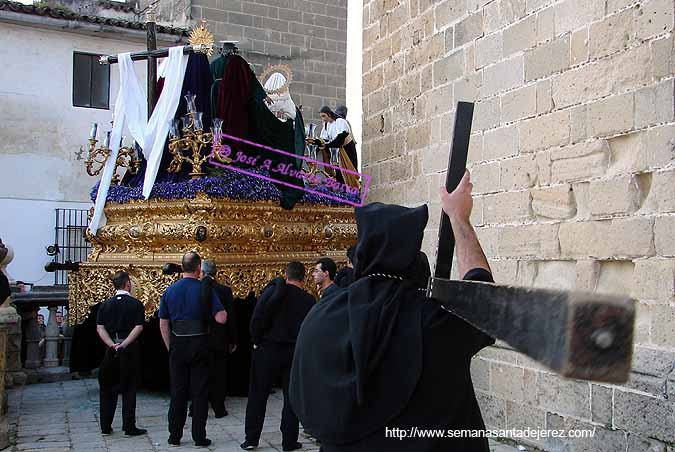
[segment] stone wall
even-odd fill
[[[486,423],[491,427],[570,428],[596,427],[592,440],[541,440],[534,443],[550,451],[664,451],[675,439],[675,392],[671,381],[668,400],[663,399],[661,385],[675,358],[675,153],[673,0],[389,0],[373,0],[364,3],[364,125],[363,158],[365,171],[374,178],[369,200],[412,205],[429,202],[431,215],[424,248],[433,257],[440,211],[438,189],[444,182],[455,103],[462,100],[477,101],[469,157],[475,196],[473,221],[497,279],[501,283],[627,294],[639,300],[633,371],[629,383],[617,386],[561,379],[505,346],[491,347],[473,360],[473,376]]]
[[[255,66],[256,72],[259,76],[268,64],[288,64],[294,73],[290,91],[295,103],[303,106],[303,115],[306,121],[318,121],[318,109],[325,104],[334,107],[345,103],[346,72],[347,0],[262,0],[255,2],[251,0],[193,0],[192,15],[194,19],[206,19],[217,40],[237,40],[242,56]]]

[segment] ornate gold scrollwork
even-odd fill
[[[329,256],[339,262],[345,262],[346,249],[356,241],[356,228],[352,208],[297,204],[293,210],[285,210],[272,202],[261,201],[255,203],[211,198],[201,194],[193,199],[133,201],[123,204],[107,203],[105,210],[107,224],[99,230],[96,236],[88,235],[93,247],[88,261],[81,264],[80,271],[70,273],[70,304],[73,320],[80,323],[86,316],[90,306],[114,294],[110,278],[115,271],[126,269],[136,284],[136,295],[145,305],[146,317],[153,314],[166,287],[177,279],[178,275],[162,275],[161,266],[167,262],[179,263],[184,252],[195,249],[202,257],[215,260],[219,269],[219,278],[231,287],[237,297],[245,298],[250,292],[258,293],[271,278],[281,275],[286,264],[294,259],[303,262],[308,266],[308,279],[315,261],[322,256]],[[311,278],[306,287],[311,290]]]
[[[173,159],[166,171],[176,173],[181,170],[184,162],[192,164],[192,172],[189,173],[192,178],[198,178],[205,175],[202,170],[202,165],[209,159],[210,152],[203,152],[205,148],[210,150],[212,143],[212,134],[204,132],[203,130],[194,130],[191,126],[183,129],[183,138],[171,138],[169,144],[169,152],[173,155]],[[183,155],[183,151],[188,151],[188,154]]]
[[[111,151],[106,145],[97,148],[96,145],[98,141],[94,138],[90,138],[88,145],[88,156],[84,163],[88,176],[98,176],[103,169],[108,158],[110,157]],[[111,182],[115,184],[119,183],[121,179],[117,173],[117,168],[126,168],[132,174],[137,174],[142,161],[138,158],[135,147],[120,147],[119,149]]]

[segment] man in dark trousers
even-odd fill
[[[224,326],[212,320],[209,338],[209,349],[211,353],[211,364],[209,376],[209,401],[216,418],[221,418],[228,415],[225,405],[225,400],[227,392],[227,359],[229,354],[233,353],[236,349],[238,341],[237,321],[232,290],[216,280],[217,270],[215,262],[211,260],[204,260],[201,265],[202,273],[202,290],[214,290],[225,309],[228,320]]]
[[[254,310],[250,327],[254,347],[251,366],[251,376],[245,423],[246,441],[240,445],[243,450],[252,450],[258,447],[265,416],[267,400],[274,384],[279,378],[282,382],[284,400],[281,423],[282,447],[284,451],[293,451],[303,447],[298,441],[299,422],[288,401],[288,385],[296,338],[303,320],[317,301],[304,289],[305,267],[301,262],[290,262],[285,269],[285,278],[275,278],[263,290]]]
[[[111,278],[117,293],[101,305],[97,315],[97,332],[107,349],[99,371],[100,401],[100,425],[102,434],[112,434],[112,423],[117,405],[118,395],[122,394],[123,421],[122,427],[126,436],[136,436],[144,434],[147,430],[135,427],[135,414],[137,383],[140,372],[140,349],[137,339],[143,329],[144,321],[144,307],[140,301],[131,296],[132,284],[128,273],[120,270]]]
[[[171,401],[168,415],[169,421],[169,445],[178,446],[182,437],[183,429],[186,420],[188,399],[192,398],[193,413],[192,424],[192,436],[196,447],[208,447],[212,441],[206,438],[206,423],[208,415],[208,381],[210,354],[208,349],[209,327],[212,318],[221,325],[227,321],[227,314],[214,290],[209,297],[202,297],[200,277],[201,273],[201,258],[196,252],[187,252],[182,259],[183,278],[167,288],[162,297],[159,311],[161,336],[169,352],[169,359],[171,386]]]
[[[334,283],[337,272],[337,267],[335,262],[331,258],[325,257],[321,257],[316,263],[313,273],[313,278],[322,299],[340,289],[338,285]]]

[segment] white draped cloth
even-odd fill
[[[143,187],[143,196],[148,199],[155,181],[161,160],[171,120],[174,116],[179,103],[189,55],[184,55],[182,47],[170,47],[168,60],[164,69],[165,82],[159,99],[148,122],[145,141],[144,153],[147,163]]]
[[[286,77],[282,74],[278,72],[273,72],[268,79],[264,84],[264,88],[268,93],[272,91],[278,90],[284,86],[287,82]]]
[[[120,87],[115,105],[113,126],[110,145],[111,152],[104,167],[95,203],[94,212],[89,228],[94,236],[100,228],[106,224],[104,208],[114,171],[123,130],[126,125],[134,139],[143,150],[147,165],[143,187],[143,195],[147,200],[154,184],[169,128],[169,120],[173,117],[178,106],[189,55],[183,55],[183,46],[169,48],[169,57],[164,67],[165,81],[163,91],[150,119],[147,123],[147,98],[140,85],[129,53],[118,54],[120,81]]]
[[[278,72],[274,72],[263,85],[265,90],[272,101],[272,105],[268,105],[269,110],[273,113],[280,119],[284,121],[288,119],[295,120],[296,114],[296,106],[291,97],[287,88],[282,92],[276,93],[272,93],[272,91],[278,90],[284,86],[287,82],[286,76]]]

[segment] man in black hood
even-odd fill
[[[356,210],[358,237],[356,248],[355,282],[314,307],[303,323],[297,343],[291,375],[290,395],[292,406],[308,433],[320,440],[324,452],[448,452],[488,452],[489,448],[486,438],[420,438],[391,436],[393,429],[409,429],[478,430],[485,428],[473,389],[470,372],[471,357],[482,348],[492,344],[494,340],[446,310],[436,301],[425,297],[424,280],[430,273],[426,259],[420,250],[428,215],[427,206],[412,208],[374,203]],[[472,205],[471,184],[467,173],[456,190],[449,194],[442,189],[443,208],[450,218],[456,238],[456,251],[460,273],[466,279],[492,281],[489,267],[469,220]]]

